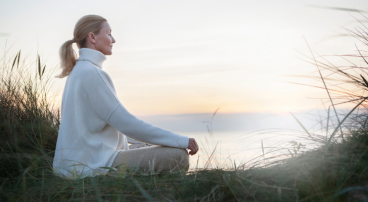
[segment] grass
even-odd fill
[[[368,117],[366,107],[366,94],[368,87],[366,68],[351,63],[350,67],[342,66],[338,67],[328,62],[323,56],[305,55],[306,61],[317,66],[319,77],[315,78],[322,81],[323,87],[317,87],[328,91],[327,103],[332,103],[326,110],[328,117],[320,122],[322,129],[318,132],[312,132],[307,129],[295,118],[305,131],[301,137],[314,143],[316,147],[305,151],[302,144],[295,142],[276,145],[265,149],[261,140],[262,153],[239,165],[216,165],[214,158],[216,148],[212,151],[208,151],[208,160],[204,167],[192,170],[187,173],[174,173],[167,175],[142,176],[129,174],[123,177],[101,176],[72,180],[60,178],[52,174],[52,163],[60,119],[59,109],[51,104],[50,99],[51,76],[57,69],[46,69],[39,56],[34,60],[23,58],[20,52],[13,56],[6,55],[1,59],[0,74],[1,81],[0,90],[0,201],[359,201],[368,201]],[[345,118],[339,119],[340,114],[333,109],[341,103],[355,103],[356,108],[345,114]],[[367,28],[363,27],[352,32],[364,45],[368,45]],[[359,59],[368,64],[362,50],[358,50],[356,55],[348,55]],[[212,125],[209,121],[209,130],[212,135]]]

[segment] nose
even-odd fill
[[[112,39],[112,43],[115,43],[116,42],[114,38],[115,37],[112,37],[113,41]]]

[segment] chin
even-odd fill
[[[110,51],[106,51],[105,50],[104,55],[111,55],[112,53],[111,49]]]

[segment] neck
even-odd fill
[[[106,56],[104,54],[97,50],[89,48],[83,48],[79,49],[79,56],[78,61],[89,61],[101,69],[102,69],[102,65],[105,60],[106,60]]]
[[[90,43],[86,43],[86,47],[84,48],[94,49],[92,50],[97,50],[94,44]]]

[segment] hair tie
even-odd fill
[[[77,41],[73,38],[73,40],[72,38],[73,43]]]

